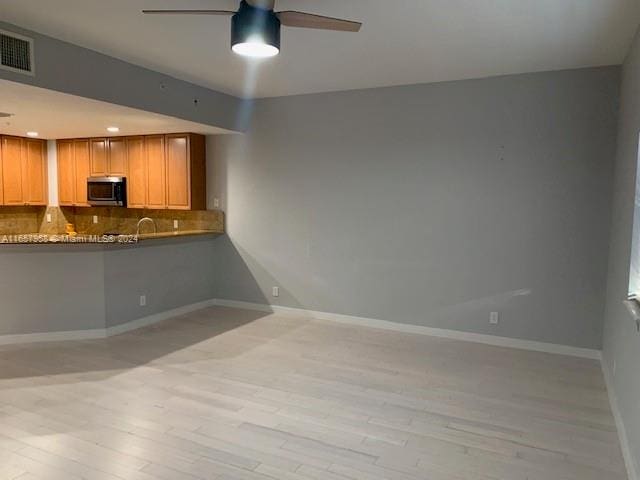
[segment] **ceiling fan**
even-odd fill
[[[348,32],[358,32],[363,24],[352,21],[295,11],[286,11],[274,12],[275,0],[241,0],[239,11],[215,10],[142,10],[143,14],[153,14],[172,15],[176,14],[199,15],[213,15],[232,16],[231,37],[232,50],[237,54],[250,57],[265,58],[277,55],[280,50],[280,32],[281,26],[329,30]]]

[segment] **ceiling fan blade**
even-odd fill
[[[219,10],[142,10],[142,14],[156,14],[179,15],[222,15],[231,16],[237,13],[233,11]]]
[[[294,11],[281,11],[276,14],[282,24],[289,27],[307,28],[351,32],[359,32],[362,25],[362,23],[307,13]]]

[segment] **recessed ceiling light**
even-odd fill
[[[34,131],[29,131],[28,133],[27,131],[27,136],[32,137],[38,137],[39,135],[39,133]]]
[[[108,132],[115,133],[119,132],[121,130],[117,127],[115,127],[111,126],[113,127],[108,127],[107,130]]]

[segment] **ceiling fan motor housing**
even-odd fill
[[[232,18],[231,33],[231,46],[246,43],[258,42],[270,45],[280,50],[281,31],[281,23],[273,10],[268,10],[251,6],[244,0],[242,0],[239,10]]]

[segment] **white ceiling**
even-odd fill
[[[232,54],[229,48],[229,18],[208,16],[154,17],[140,15],[141,8],[212,8],[237,9],[237,0],[55,0],[0,0],[2,20],[87,47],[203,86],[238,95],[273,96],[474,78],[506,74],[618,64],[622,63],[640,19],[640,0],[278,0],[277,10],[293,9],[363,21],[364,29],[358,34],[283,28],[281,55],[252,69],[245,60]]]
[[[25,136],[28,131],[37,131],[40,138],[50,139],[94,137],[114,136],[105,129],[110,126],[116,126],[120,128],[118,135],[140,135],[144,134],[189,132],[205,134],[231,133],[218,128],[134,109],[7,81],[0,79],[0,112],[15,114],[7,118],[0,118],[0,134]]]

